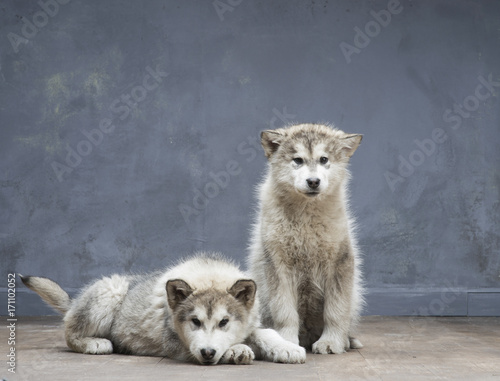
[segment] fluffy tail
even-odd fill
[[[29,288],[34,291],[48,304],[53,308],[63,314],[64,314],[70,309],[71,300],[69,296],[58,284],[51,280],[43,277],[25,276],[20,276],[22,282]]]

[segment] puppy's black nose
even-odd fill
[[[211,348],[205,348],[201,349],[201,353],[202,357],[206,360],[209,360],[213,359],[216,353],[216,350]]]
[[[309,187],[309,188],[314,189],[318,188],[320,184],[320,179],[318,178],[308,178],[306,181]]]

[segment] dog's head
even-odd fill
[[[255,301],[256,285],[253,280],[243,279],[237,281],[227,290],[208,289],[204,290],[196,290],[183,280],[177,279],[168,281],[166,285],[168,303],[173,312],[174,324],[177,333],[182,341],[189,350],[191,354],[199,363],[207,365],[217,364],[225,352],[233,345],[243,343],[248,333],[247,324]]]
[[[282,190],[297,192],[305,197],[313,198],[319,195],[331,193],[340,184],[347,174],[347,163],[361,142],[362,134],[348,134],[342,131],[324,125],[310,124],[302,124],[280,129],[263,131],[261,135],[261,142],[271,167],[273,181],[277,182]]]

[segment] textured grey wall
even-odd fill
[[[253,189],[265,168],[265,158],[257,140],[259,131],[292,122],[330,122],[349,132],[364,134],[363,143],[352,159],[352,207],[359,223],[359,238],[365,260],[365,278],[369,290],[367,314],[500,314],[500,207],[500,2],[485,1],[289,1],[218,0],[214,1],[111,1],[45,0],[33,2],[11,0],[0,2],[0,235],[2,314],[7,308],[8,272],[49,276],[72,290],[101,275],[158,268],[198,249],[221,251],[243,263],[254,206]],[[37,299],[17,283],[17,314],[48,313]]]

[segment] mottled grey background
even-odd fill
[[[94,278],[116,272],[140,272],[168,265],[197,250],[219,250],[244,264],[249,231],[255,205],[253,190],[265,169],[265,159],[257,139],[259,131],[292,122],[329,122],[348,132],[364,134],[363,143],[352,159],[351,205],[358,222],[368,296],[367,314],[500,315],[500,188],[500,2],[485,1],[291,1],[218,0],[214,1],[19,1],[0,1],[0,292],[3,298],[0,314],[7,312],[8,273],[36,274],[52,278],[72,292]],[[53,313],[17,281],[16,309],[18,315]]]

